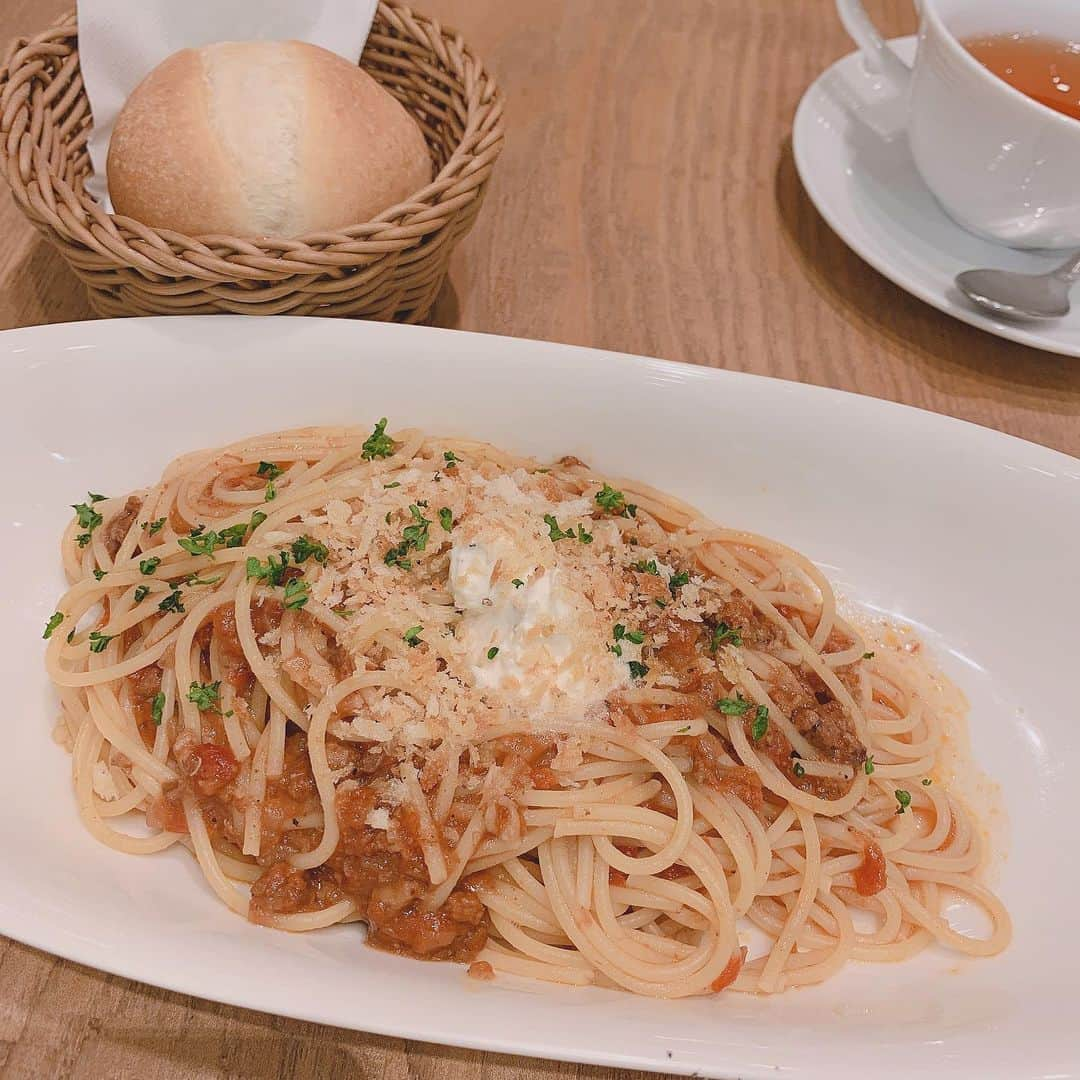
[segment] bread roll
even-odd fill
[[[115,211],[150,226],[192,235],[223,234],[240,237],[294,237],[363,223],[427,185],[431,178],[431,160],[418,126],[401,105],[361,68],[326,50],[301,42],[228,42],[179,51],[162,62],[134,90],[117,119],[107,158],[108,185]]]

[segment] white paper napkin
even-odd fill
[[[359,59],[369,32],[377,0],[78,0],[79,63],[95,123],[87,145],[95,171],[86,188],[112,210],[106,188],[105,170],[109,141],[118,112],[136,85],[167,56],[183,48],[223,41],[262,40],[301,40],[326,48],[355,63]]]

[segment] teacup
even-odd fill
[[[1056,111],[1017,90],[978,62],[960,42],[978,36],[1031,31],[1066,40],[1078,38],[1077,0],[915,0],[921,16],[917,54],[913,67],[907,67],[880,36],[859,0],[835,0],[845,28],[897,93],[908,96],[908,135],[914,160],[926,184],[952,218],[976,235],[1017,248],[1080,248],[1080,121]]]

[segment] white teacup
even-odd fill
[[[1033,30],[1053,39],[1074,40],[1080,37],[1079,0],[914,0],[921,13],[918,49],[913,69],[902,63],[878,33],[858,0],[835,0],[846,29],[899,94],[908,94],[908,133],[913,157],[925,182],[951,217],[964,227],[985,238],[1019,248],[1080,247],[1080,122],[1033,100],[986,69],[959,42],[972,37]]]

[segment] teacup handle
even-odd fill
[[[911,67],[901,60],[880,34],[859,0],[835,0],[838,14],[846,30],[867,57],[873,61],[880,72],[900,91],[907,91],[911,80]]]

